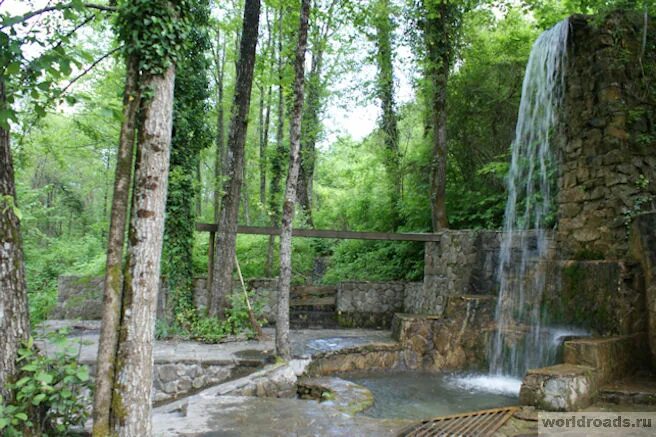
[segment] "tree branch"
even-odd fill
[[[123,48],[123,46],[120,46],[113,49],[96,60],[88,67],[75,77],[60,91],[59,96],[60,97],[66,93],[72,85],[87,74],[101,62],[119,50]]]
[[[0,30],[1,29],[14,26],[18,24],[23,23],[37,16],[47,13],[55,11],[59,11],[67,9],[71,9],[75,7],[72,3],[70,4],[60,4],[53,6],[51,6],[40,9],[26,13],[15,21],[11,21],[11,23],[0,26]],[[90,9],[94,9],[102,11],[110,12],[114,12],[117,10],[116,7],[106,5],[90,3],[85,3],[83,7]]]

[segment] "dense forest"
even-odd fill
[[[558,0],[514,2],[461,1],[444,3],[385,0],[362,2],[314,0],[310,15],[300,149],[297,226],[324,229],[427,232],[447,225],[452,228],[499,228],[505,203],[504,180],[520,96],[523,72],[531,45],[540,32],[572,13],[592,13],[617,7],[653,7],[649,2]],[[63,274],[98,275],[104,272],[117,144],[121,122],[125,68],[111,12],[81,6],[25,19],[40,3],[2,1],[3,73],[12,109],[2,108],[1,124],[10,125],[16,187],[16,205],[22,224],[26,272],[32,321],[43,319],[56,299],[56,277]],[[173,139],[163,261],[163,274],[176,278],[207,274],[207,234],[194,232],[195,222],[218,222],[217,208],[227,175],[224,165],[241,34],[243,1],[193,2],[195,25],[186,38],[191,45],[185,52],[176,79]],[[274,0],[262,3],[245,142],[244,171],[239,204],[239,224],[279,226],[289,151],[290,116],[293,104],[294,56],[299,11],[294,1]],[[293,281],[307,281],[316,256],[332,256],[324,282],[344,279],[415,279],[421,276],[423,246],[411,243],[297,239],[293,243]],[[278,275],[278,246],[267,237],[243,235],[237,238],[237,251],[245,277]],[[441,177],[445,217],[435,220],[433,193],[438,192]],[[439,176],[439,156],[446,151],[443,174]]]
[[[39,349],[50,341],[32,334],[56,304],[59,276],[103,277],[103,302],[93,392],[93,435],[150,436],[152,425],[153,339],[158,336],[215,343],[246,331],[265,339],[242,279],[243,295],[234,294],[235,278],[276,277],[275,356],[290,361],[290,285],[311,282],[318,259],[328,260],[320,281],[328,284],[346,280],[419,280],[423,269],[423,246],[412,242],[315,239],[292,239],[293,228],[429,233],[452,229],[500,229],[506,201],[505,184],[526,62],[536,37],[571,14],[599,14],[618,9],[633,9],[642,26],[642,55],[646,49],[649,16],[656,11],[653,0],[231,0],[34,1],[0,0],[0,332],[0,431],[16,435],[68,434],[70,424],[83,425],[89,410],[90,371],[73,356]],[[208,305],[195,305],[193,278],[207,275]],[[237,234],[238,225],[276,228],[271,236]],[[155,323],[161,289],[166,291],[166,313]],[[216,224],[212,238],[196,229],[199,222]],[[162,336],[162,325],[175,333]]]

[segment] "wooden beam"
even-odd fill
[[[433,242],[440,240],[440,234],[426,233],[398,233],[376,232],[364,232],[310,229],[293,229],[292,237],[315,238],[348,239],[395,241],[410,241]],[[280,234],[280,229],[272,227],[238,226],[237,234],[263,235],[276,236]],[[196,230],[203,232],[218,232],[218,227],[216,224],[204,223],[196,223]]]

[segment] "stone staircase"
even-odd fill
[[[301,286],[297,287],[292,287],[290,298],[290,327],[293,329],[329,329],[337,327],[336,304],[337,288],[334,286]]]

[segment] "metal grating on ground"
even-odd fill
[[[407,427],[400,432],[399,437],[466,436],[490,436],[510,419],[510,417],[519,409],[516,407],[507,407],[439,417],[426,420],[418,424],[412,425]]]

